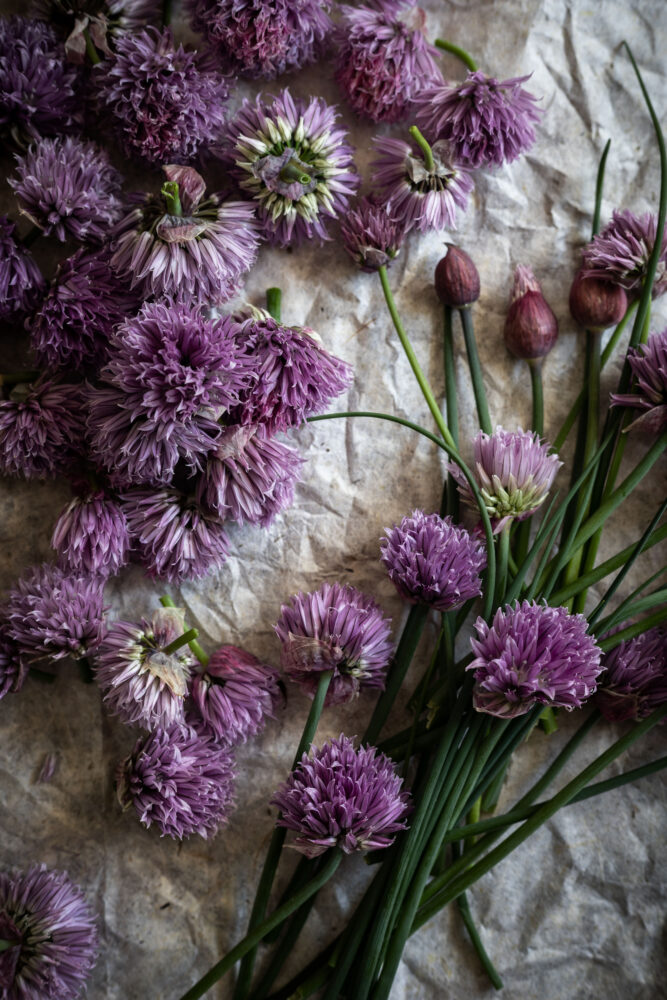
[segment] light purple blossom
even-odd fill
[[[180,840],[196,833],[206,839],[213,837],[226,822],[234,803],[234,758],[232,749],[191,726],[175,724],[167,729],[159,729],[138,741],[132,753],[118,768],[116,778],[118,800],[125,811],[133,806],[142,824],[148,828],[154,824],[159,828],[161,835]]]
[[[16,227],[7,216],[0,215],[0,321],[22,317],[36,306],[44,291],[44,280],[40,270],[29,251],[21,244],[16,235]]]
[[[667,701],[667,630],[663,627],[656,627],[621,643],[603,657],[605,673],[594,699],[596,707],[608,721],[638,720],[646,717]]]
[[[127,521],[121,505],[102,490],[88,490],[74,497],[61,513],[56,523],[50,544],[58,555],[58,563],[64,570],[76,574],[107,577],[116,575],[129,560],[130,542]]]
[[[341,232],[346,251],[361,270],[368,273],[377,272],[381,266],[387,266],[398,254],[405,235],[403,228],[393,216],[392,211],[384,204],[379,204],[373,199],[364,197],[359,200],[354,207],[348,211],[341,225]]]
[[[627,358],[635,379],[635,392],[624,394],[615,394],[611,396],[612,404],[644,410],[629,426],[626,430],[640,430],[657,435],[667,428],[667,329],[659,333],[652,333],[645,344],[629,350]]]
[[[0,955],[0,984],[3,1000],[73,1000],[78,997],[95,963],[98,951],[98,936],[92,911],[81,889],[73,883],[65,872],[49,870],[43,865],[36,865],[24,872],[14,869],[0,874],[0,936],[9,946]]]
[[[201,718],[201,727],[216,738],[234,744],[243,742],[262,731],[268,717],[274,718],[276,707],[281,698],[278,672],[246,651],[232,645],[223,645],[212,654],[204,670],[193,678],[190,692],[197,713]]]
[[[457,84],[440,84],[424,88],[416,98],[418,124],[430,138],[450,143],[456,160],[469,168],[497,166],[511,162],[532,146],[535,140],[534,126],[542,112],[536,106],[537,99],[521,86],[530,75],[499,81],[478,71],[469,73],[465,82]]]
[[[23,687],[28,671],[28,665],[24,660],[17,645],[10,635],[7,622],[0,618],[0,701],[9,693],[17,693]]]
[[[0,474],[30,478],[53,477],[67,470],[82,448],[84,420],[82,387],[42,375],[37,381],[31,384],[19,383],[11,388],[8,399],[0,400]]]
[[[305,754],[285,783],[277,790],[271,802],[282,811],[276,824],[294,832],[296,836],[292,846],[309,858],[317,857],[334,846],[348,854],[365,850],[385,848],[393,843],[395,833],[406,828],[405,819],[409,809],[409,794],[402,790],[403,780],[396,772],[394,762],[373,747],[355,749],[351,740],[342,735]]]
[[[411,603],[422,603],[441,611],[446,611],[459,607],[468,600],[481,594],[480,572],[486,567],[486,553],[483,545],[464,529],[455,525],[450,517],[442,518],[436,513],[428,515],[420,510],[416,510],[388,531],[381,541],[381,559],[399,593]]]
[[[584,277],[595,277],[620,285],[627,290],[638,292],[646,274],[648,262],[656,242],[657,216],[650,213],[638,216],[627,210],[621,211],[615,210],[612,219],[582,250],[582,272]],[[661,250],[652,293],[654,298],[667,292],[667,226],[661,236]]]
[[[604,668],[600,664],[601,652],[593,637],[587,634],[588,622],[582,614],[570,614],[565,607],[555,608],[526,601],[498,609],[490,626],[480,617],[474,625],[479,638],[470,640],[475,657],[466,669],[474,671],[475,684],[472,698],[476,710],[504,718],[511,718],[524,714],[536,705],[543,705],[571,709],[580,707],[596,690],[598,676]]]
[[[247,196],[256,202],[258,217],[268,241],[281,246],[316,238],[322,241],[328,239],[327,221],[344,214],[360,180],[355,170],[346,131],[336,125],[337,113],[320,98],[311,98],[308,102],[294,98],[285,90],[269,104],[259,95],[254,103],[246,100],[228,126],[225,135],[226,142],[216,151]]]
[[[388,203],[389,210],[406,232],[414,228],[421,232],[455,228],[457,208],[464,209],[474,184],[467,170],[455,163],[449,145],[439,140],[431,146],[433,165],[428,164],[424,153],[416,143],[379,136],[374,140],[378,156],[372,161],[373,174],[371,180],[377,197]]]
[[[324,704],[341,704],[355,699],[362,689],[384,689],[386,671],[393,652],[390,634],[391,620],[383,617],[383,611],[372,598],[351,586],[325,583],[312,593],[299,593],[291,598],[291,604],[282,605],[281,615],[274,628],[282,644],[281,664],[288,677],[313,697],[317,688],[320,674],[324,671],[334,671]]]

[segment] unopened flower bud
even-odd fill
[[[569,303],[571,315],[579,325],[591,331],[601,331],[609,327],[617,325],[625,315],[628,305],[627,293],[623,287],[595,277],[585,277],[580,269],[575,276],[570,290]]]
[[[480,292],[480,278],[476,267],[470,256],[460,248],[453,245],[449,245],[445,256],[438,263],[435,270],[435,286],[437,294],[442,303],[453,308],[465,308],[478,300]]]
[[[547,355],[554,345],[558,336],[558,322],[555,315],[543,296],[540,286],[530,268],[520,266],[516,268],[511,302],[505,322],[505,342],[509,351],[517,357],[529,361],[538,359]]]

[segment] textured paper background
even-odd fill
[[[142,828],[116,805],[112,780],[115,763],[131,749],[136,735],[103,714],[96,688],[81,684],[74,666],[65,666],[51,688],[29,680],[22,693],[1,703],[0,863],[26,866],[38,860],[65,869],[85,888],[99,916],[103,950],[88,991],[92,1000],[174,1000],[242,935],[275,814],[267,802],[288,767],[309,703],[291,687],[287,709],[256,743],[239,750],[238,806],[226,830],[209,844],[196,837],[180,846]],[[556,429],[579,388],[584,346],[567,313],[567,293],[581,243],[588,237],[597,159],[608,136],[612,141],[602,219],[616,206],[643,212],[657,205],[659,177],[651,128],[628,60],[618,46],[624,37],[631,43],[660,115],[667,109],[664,73],[667,7],[656,0],[577,2],[522,0],[442,3],[427,1],[429,33],[452,38],[470,50],[483,68],[502,78],[532,72],[530,90],[541,96],[545,114],[534,150],[508,169],[476,175],[476,191],[455,239],[473,254],[482,275],[482,294],[475,319],[493,419],[509,428],[529,423],[528,371],[504,352],[502,328],[512,270],[519,262],[533,266],[561,322],[561,339],[546,364],[546,429]],[[470,899],[487,946],[505,982],[506,1000],[652,999],[667,994],[661,932],[667,892],[664,863],[665,782],[658,777],[564,811],[473,889]],[[380,531],[413,508],[437,509],[441,464],[431,444],[396,426],[365,421],[331,421],[304,428],[293,436],[308,461],[295,505],[268,530],[231,529],[232,557],[221,573],[171,591],[211,650],[217,642],[240,642],[256,654],[277,662],[279,648],[271,629],[283,598],[331,579],[349,582],[376,595],[399,628],[404,612],[377,560]],[[387,317],[377,278],[354,273],[335,238],[323,248],[305,247],[288,253],[264,249],[247,283],[246,298],[260,303],[266,286],[282,285],[285,320],[315,327],[329,348],[355,365],[355,385],[338,408],[386,410],[431,424]],[[492,996],[454,911],[447,910],[409,943],[391,1000],[467,1000]],[[51,527],[69,494],[65,484],[1,482],[3,589],[30,564],[48,558]],[[441,396],[440,310],[430,286],[442,239],[412,237],[391,270],[391,284],[421,360]],[[293,972],[342,927],[351,900],[357,899],[369,874],[362,860],[354,857],[322,896],[290,968]],[[504,802],[509,804],[560,746],[578,720],[569,717],[552,740],[538,733],[516,756]],[[110,583],[106,596],[113,616],[149,615],[162,590],[132,568]],[[649,484],[607,533],[607,554],[639,536],[666,484],[656,469]],[[363,698],[352,707],[325,713],[317,738],[362,732],[373,702]],[[285,80],[295,94],[339,99],[327,64]],[[457,355],[463,441],[477,430],[461,343]],[[628,768],[664,752],[664,731],[647,738],[621,765]],[[372,129],[349,121],[359,167],[366,170]],[[615,737],[612,728],[599,727],[577,764],[590,759]],[[45,754],[56,752],[59,766],[50,784],[34,783]],[[16,333],[2,336],[3,357],[12,356]],[[462,77],[457,61],[443,55],[444,72]],[[603,399],[618,368],[613,363],[603,377]],[[209,994],[219,1000],[231,995],[228,981]],[[283,883],[295,859],[287,857],[280,875]],[[641,452],[638,443],[627,450],[629,462]],[[654,551],[646,565],[665,557]]]

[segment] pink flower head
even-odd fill
[[[193,678],[191,689],[192,699],[204,730],[211,733],[216,739],[234,744],[247,741],[249,737],[255,736],[264,728],[267,717],[274,717],[276,707],[281,697],[278,672],[243,649],[230,645],[224,645],[214,652],[204,670]]]
[[[651,333],[645,345],[628,350],[628,360],[635,379],[635,391],[624,395],[615,394],[611,395],[612,405],[623,406],[643,411],[626,430],[639,430],[658,435],[667,428],[667,329],[659,333]]]
[[[618,284],[627,290],[637,292],[640,288],[646,273],[647,265],[657,239],[657,216],[650,213],[638,216],[626,210],[613,212],[612,219],[582,250],[584,276],[598,278]],[[654,299],[667,291],[667,227],[661,235],[661,246],[659,262],[652,291]]]

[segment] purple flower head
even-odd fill
[[[267,717],[274,717],[276,707],[281,698],[278,672],[243,649],[230,645],[224,645],[213,653],[204,671],[192,679],[191,694],[202,729],[216,738],[233,744],[245,742],[263,730]]]
[[[195,833],[207,839],[215,835],[220,827],[225,824],[234,803],[234,756],[231,748],[205,733],[190,726],[176,724],[166,729],[159,729],[138,741],[131,755],[118,767],[116,778],[118,800],[124,810],[133,806],[142,824],[148,828],[155,823],[162,834],[180,840]]]
[[[234,426],[224,428],[214,450],[210,453],[197,485],[197,498],[202,506],[211,510],[224,519],[268,526],[279,511],[292,504],[295,483],[298,479],[303,460],[295,450],[271,437],[262,426]]]
[[[116,575],[129,559],[130,542],[127,522],[121,505],[101,491],[91,490],[74,497],[61,513],[56,523],[50,544],[57,553],[59,566],[73,574],[107,577]]]
[[[530,75],[499,81],[478,71],[470,72],[463,83],[452,85],[445,83],[424,88],[416,98],[418,124],[428,135],[450,143],[456,160],[469,168],[500,165],[511,162],[532,146],[535,140],[534,124],[539,120],[541,110],[535,107],[537,99],[521,86]]]
[[[200,578],[214,569],[223,565],[228,556],[228,542],[222,520],[199,505],[193,497],[176,489],[148,490],[135,489],[126,492],[122,499],[131,535],[141,563],[150,577],[164,579],[174,583]]]
[[[347,5],[342,7],[342,19],[336,33],[336,62],[335,77],[348,103],[357,114],[374,122],[398,122],[409,114],[414,100],[425,86],[444,82],[434,59],[438,51],[427,42],[424,33],[425,13],[415,5],[415,0],[376,0],[373,5],[354,8]]]
[[[582,614],[571,615],[564,607],[555,608],[526,601],[497,610],[491,627],[480,617],[475,624],[479,638],[470,640],[475,657],[466,669],[474,671],[475,683],[473,700],[476,710],[504,718],[511,718],[524,714],[537,704],[571,709],[580,707],[596,690],[597,677],[604,668],[600,665],[601,652],[593,637],[587,634],[588,622]]]
[[[610,721],[638,720],[646,717],[667,701],[667,630],[663,627],[656,627],[621,643],[604,656],[603,662],[605,671],[603,680],[595,695],[595,704],[605,718]]]
[[[243,424],[262,424],[271,432],[298,426],[310,415],[324,412],[332,400],[344,392],[352,382],[352,367],[325,350],[315,332],[307,328],[283,326],[268,316],[264,319],[248,319],[237,328],[237,340],[246,353],[247,362],[257,379],[243,392],[239,406],[234,412],[234,419]]]
[[[188,163],[218,136],[225,119],[224,108],[229,92],[228,81],[218,70],[210,54],[188,51],[181,45],[176,45],[169,29],[158,30],[150,28],[133,34],[128,32],[117,40],[114,60],[104,60],[95,71],[97,85],[96,93],[101,113],[110,116],[126,155],[156,164],[171,162]]]
[[[38,140],[23,157],[17,157],[17,178],[10,178],[9,183],[16,192],[23,213],[47,235],[53,235],[63,242],[70,236],[79,241],[97,243],[104,241],[121,213],[120,189],[121,179],[117,171],[110,165],[107,154],[93,143],[72,137]]]
[[[103,701],[108,710],[127,724],[139,723],[146,729],[165,728],[176,722],[184,722],[184,704],[193,660],[185,646],[174,652],[165,652],[165,648],[185,633],[184,612],[180,609],[157,609],[150,623],[143,619],[139,624],[117,621],[108,626],[97,650],[95,676],[103,695]]]
[[[217,305],[226,301],[238,291],[241,278],[254,264],[258,246],[257,226],[253,207],[245,202],[221,200],[220,196],[212,195],[202,201],[206,185],[200,175],[190,167],[171,165],[163,169],[168,179],[162,190],[173,191],[170,196],[143,195],[140,204],[119,222],[112,234],[112,269],[145,297],[177,297],[195,304]]]
[[[624,395],[615,394],[611,396],[612,404],[639,409],[643,411],[626,430],[639,430],[658,435],[667,428],[667,329],[659,333],[652,333],[645,344],[628,351],[627,358],[636,381],[635,392]]]
[[[51,26],[20,16],[0,19],[0,131],[11,138],[14,144],[22,148],[30,141],[39,137],[60,134],[77,130],[82,123],[81,96],[78,92],[80,81],[78,70],[66,64],[64,49]]]
[[[390,639],[391,620],[384,617],[381,609],[372,598],[351,586],[325,583],[317,590],[308,594],[300,593],[291,598],[291,604],[282,605],[281,616],[274,628],[282,644],[281,665],[290,679],[299,684],[310,696],[314,695],[321,671],[334,671],[328,691],[325,704],[340,704],[353,700],[362,689],[383,689],[386,669],[393,653],[393,645]]]
[[[460,606],[468,600],[481,594],[480,572],[486,567],[486,552],[480,541],[472,537],[465,529],[455,526],[450,517],[442,518],[437,513],[426,515],[422,510],[416,510],[388,531],[381,541],[381,559],[399,593],[411,603],[423,603],[441,611],[447,611]]]
[[[499,533],[511,519],[523,520],[531,516],[545,500],[561,463],[556,455],[549,454],[550,446],[535,433],[521,430],[509,432],[498,426],[492,436],[480,431],[475,438],[473,472],[495,532]],[[472,508],[478,509],[473,493],[458,466],[449,462],[448,470],[456,480],[461,499]]]
[[[333,25],[327,13],[331,5],[329,0],[186,0],[185,7],[190,15],[193,29],[202,34],[215,49],[223,70],[233,76],[240,75],[252,78],[272,79],[312,62],[322,54],[325,39]]]
[[[657,226],[657,216],[650,213],[638,216],[629,211],[615,211],[612,219],[582,250],[583,263],[582,267],[583,277],[595,277],[620,285],[628,291],[639,291],[646,273],[648,262],[656,242]],[[667,227],[661,236],[661,251],[652,292],[654,298],[667,292]]]
[[[0,619],[0,701],[9,693],[15,693],[21,690],[26,678],[28,670],[28,665],[23,659],[17,645],[10,636],[7,622]]]
[[[58,660],[68,656],[80,658],[95,650],[103,632],[103,581],[99,578],[70,574],[55,565],[43,564],[30,569],[19,579],[10,593],[4,609],[8,634],[27,661],[47,658]]]
[[[109,266],[106,252],[81,249],[61,264],[48,291],[37,312],[30,321],[31,346],[39,362],[50,369],[64,368],[81,372],[99,368],[107,358],[109,341],[113,329],[129,315],[137,311],[140,304],[138,296],[127,291],[113,274]]]
[[[391,846],[396,832],[406,828],[405,818],[409,809],[409,793],[401,790],[404,781],[396,772],[394,762],[373,747],[355,749],[351,740],[342,735],[305,754],[285,783],[277,790],[271,802],[279,807],[282,815],[276,824],[296,832],[294,847],[309,858],[317,857],[333,846],[347,854]]]
[[[7,216],[0,215],[0,321],[16,318],[21,318],[35,307],[43,292],[44,282],[42,275],[32,256],[19,241],[15,234],[16,227]]]
[[[79,65],[87,59],[86,32],[98,52],[110,57],[112,53],[109,43],[114,37],[118,39],[125,32],[135,31],[161,15],[161,5],[159,0],[33,0],[34,15],[54,22],[65,37],[65,50],[70,61]]]
[[[66,470],[82,447],[84,423],[82,387],[43,376],[33,384],[19,383],[11,388],[8,399],[0,400],[0,474],[30,478],[54,477]]]
[[[449,145],[441,140],[431,146],[432,164],[428,162],[423,151],[413,142],[377,136],[375,143],[378,155],[372,163],[373,169],[372,182],[378,196],[388,203],[389,210],[407,232],[414,227],[421,232],[455,228],[457,208],[465,209],[473,183],[467,171],[454,163]]]
[[[368,273],[378,271],[380,267],[387,266],[397,256],[404,237],[403,227],[398,223],[386,205],[380,204],[370,198],[365,197],[358,200],[355,208],[348,211],[341,225],[341,231],[346,251],[361,270]]]
[[[336,126],[337,114],[322,99],[294,100],[287,89],[271,102],[266,104],[259,95],[254,103],[246,100],[226,129],[226,144],[215,151],[226,164],[244,192],[257,203],[257,214],[267,240],[281,246],[313,238],[328,240],[326,221],[345,213],[349,199],[360,183],[352,159],[353,149],[348,143],[346,130]]]
[[[82,891],[69,878],[65,872],[49,870],[43,865],[36,865],[25,872],[14,870],[0,873],[0,938],[10,946],[0,953],[0,994],[4,1000],[73,1000],[78,997],[95,963],[98,951],[98,937],[93,914]]]

